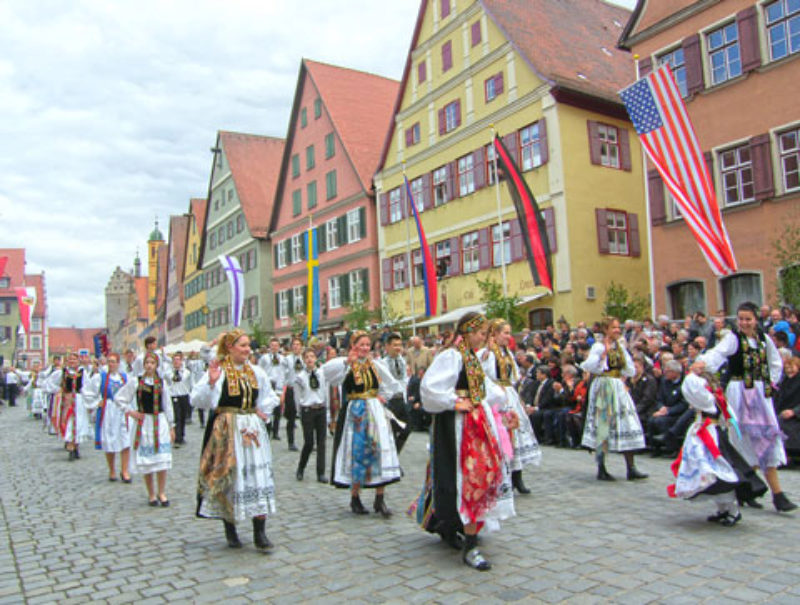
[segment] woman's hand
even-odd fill
[[[381,404],[385,405],[387,402],[386,398],[381,395],[378,395],[377,398],[379,400]]]
[[[144,413],[131,410],[130,410],[126,412],[127,417],[133,418],[138,421],[142,421],[144,418]]]
[[[259,418],[265,422],[268,422],[269,417],[267,413],[261,410],[257,409],[255,413]]]
[[[347,363],[348,365],[352,365],[358,358],[358,354],[356,350],[355,349],[351,349],[347,357]]]
[[[209,386],[213,387],[219,379],[222,373],[222,370],[218,359],[214,358],[209,363],[208,375],[209,379]]]
[[[783,419],[789,419],[795,417],[795,413],[792,409],[788,409],[781,412],[780,413],[780,417]]]
[[[461,412],[467,413],[472,411],[474,406],[471,399],[467,398],[462,398],[460,397],[456,399],[455,406],[455,410]]]

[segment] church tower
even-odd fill
[[[157,286],[159,271],[159,250],[166,245],[163,235],[158,227],[158,220],[156,216],[154,229],[150,234],[148,242],[148,321],[154,321],[156,313]]]

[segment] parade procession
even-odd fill
[[[11,95],[1,103],[21,155],[3,156],[10,188],[0,192],[0,215],[6,227],[0,258],[0,603],[257,602],[584,603],[795,602],[800,476],[800,115],[800,2],[789,0],[694,2],[655,0],[421,0],[364,7],[311,1],[304,10],[272,3],[134,5],[56,7],[14,0],[0,11],[0,33],[17,45],[0,71]],[[74,39],[71,49],[55,53],[53,38]],[[50,151],[35,147],[50,132]]]

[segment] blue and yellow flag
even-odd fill
[[[307,291],[307,319],[306,334],[308,338],[317,333],[320,315],[320,298],[319,275],[318,248],[317,238],[318,234],[317,228],[308,228],[306,241],[308,278]]]

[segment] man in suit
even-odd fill
[[[653,456],[661,455],[662,446],[664,442],[660,439],[655,439],[656,436],[666,434],[669,429],[673,427],[689,407],[683,396],[681,389],[683,367],[679,361],[672,359],[664,364],[663,376],[656,399],[657,403],[657,409],[651,416],[647,424],[647,441],[654,447]]]
[[[541,365],[536,368],[536,379],[538,386],[534,397],[533,404],[528,411],[532,425],[539,441],[546,445],[556,444],[556,427],[558,411],[562,404],[561,399],[562,385],[550,377],[550,368],[545,365]]]

